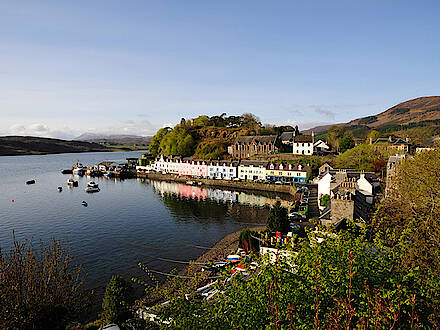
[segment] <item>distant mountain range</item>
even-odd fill
[[[0,156],[28,155],[37,154],[73,153],[78,152],[112,151],[113,150],[100,144],[81,141],[67,141],[58,139],[23,136],[5,136],[0,138]]]
[[[103,143],[117,145],[140,145],[138,146],[144,145],[146,146],[150,144],[152,137],[150,136],[145,137],[141,136],[131,135],[109,135],[90,133],[84,133],[73,140],[80,141],[84,141],[98,143]]]
[[[402,137],[407,136],[411,138],[414,143],[422,143],[427,139],[440,134],[440,96],[430,96],[428,97],[421,97],[400,103],[378,114],[355,119],[347,123],[337,123],[338,126],[343,126],[348,130],[352,131],[354,136],[358,138],[363,138],[373,129],[385,134],[394,134]],[[317,135],[325,133],[331,125],[325,125],[316,127],[303,131],[310,134],[313,130]]]

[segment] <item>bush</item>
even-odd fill
[[[48,328],[53,329],[63,328],[71,321],[80,317],[82,312],[86,311],[90,303],[90,293],[81,290],[83,278],[81,271],[81,266],[73,264],[73,259],[70,253],[70,247],[63,241],[53,239],[47,247],[41,240],[39,249],[34,248],[32,241],[27,241],[20,243],[14,238],[14,246],[5,256],[0,249],[0,328],[23,329],[23,328],[42,329]]]
[[[289,222],[288,217],[287,210],[281,206],[281,204],[278,200],[273,206],[271,209],[267,218],[267,222],[266,226],[267,230],[271,232],[275,232],[279,231],[280,232],[285,233],[289,231]]]
[[[132,317],[131,307],[134,302],[134,291],[132,285],[121,277],[114,275],[110,280],[106,288],[102,304],[103,312],[101,316],[103,321],[108,324],[109,323],[121,324]]]
[[[327,206],[330,200],[330,196],[328,194],[324,194],[323,196],[322,194],[320,201],[320,205],[324,207],[328,207]]]

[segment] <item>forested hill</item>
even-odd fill
[[[97,143],[92,143],[80,141],[69,141],[57,139],[25,136],[5,136],[0,138],[0,156],[4,156],[42,154],[69,153],[84,152],[107,151],[112,151],[110,149]]]
[[[227,116],[225,115],[208,117],[204,115],[191,119],[182,119],[180,123],[173,128],[161,128],[152,139],[149,149],[150,153],[154,155],[163,154],[170,156],[191,156],[202,159],[218,159],[227,155],[227,148],[234,140],[238,135],[262,135],[279,134],[285,131],[292,131],[294,128],[290,126],[273,126],[269,125],[263,126],[258,118],[251,114],[247,113],[240,116]]]

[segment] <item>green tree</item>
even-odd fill
[[[381,137],[381,133],[375,130],[371,130],[368,135],[366,139],[366,143],[368,144],[373,143],[379,138]]]
[[[330,196],[328,194],[324,194],[323,196],[322,194],[320,201],[320,205],[324,207],[328,207],[327,206],[330,201]]]
[[[158,155],[160,151],[160,144],[164,136],[170,132],[171,128],[167,127],[159,129],[153,137],[148,148],[150,155],[151,153],[154,157]]]
[[[242,125],[242,126],[247,127],[252,129],[256,129],[261,127],[261,123],[260,119],[256,116],[250,113],[245,113],[241,115]]]
[[[326,137],[327,141],[335,150],[339,151],[339,143],[340,139],[344,136],[346,130],[343,126],[333,125],[328,129]]]
[[[371,144],[361,144],[350,149],[339,155],[334,159],[333,163],[336,168],[353,168],[358,170],[362,170],[371,171],[373,167],[373,163],[378,160],[388,160],[389,156],[395,153],[391,150],[388,150],[385,145],[379,144],[369,145]]]
[[[267,218],[266,226],[267,230],[271,232],[275,232],[279,231],[285,233],[289,231],[289,222],[288,218],[287,209],[282,207],[280,202],[278,200],[272,207]]]
[[[195,146],[195,140],[187,130],[178,125],[174,129],[167,133],[162,139],[160,143],[159,149],[160,153],[162,153],[168,156],[190,156],[193,154]]]
[[[211,122],[209,117],[205,115],[201,115],[196,118],[193,119],[193,126],[199,126],[203,127],[205,126],[209,126]]]
[[[339,147],[341,152],[344,152],[355,147],[355,143],[352,137],[348,136],[346,136],[342,138],[339,143]]]
[[[103,312],[101,316],[102,320],[106,323],[114,323],[120,325],[133,316],[131,309],[134,302],[134,291],[131,283],[126,281],[120,276],[113,275],[106,288],[102,304]]]

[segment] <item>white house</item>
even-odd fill
[[[324,141],[320,139],[314,143],[314,151],[319,152],[326,152],[330,151],[330,146]]]
[[[237,170],[238,164],[237,162],[223,161],[211,161],[208,165],[208,178],[213,179],[218,179],[216,178],[230,180],[237,177]]]
[[[328,195],[331,197],[333,197],[332,191],[337,188],[342,184],[347,181],[355,183],[355,190],[360,191],[363,195],[374,196],[379,188],[379,182],[377,177],[374,173],[361,171],[361,172],[351,169],[341,169],[333,170],[333,169],[325,172],[320,175],[317,182],[318,188],[318,199],[320,200],[323,195]]]
[[[256,161],[245,160],[241,161],[238,167],[238,178],[242,179],[243,180],[265,180],[266,178],[266,169],[268,162],[266,161]]]
[[[293,154],[302,155],[312,155],[314,150],[314,134],[312,131],[312,135],[297,135],[293,137],[292,148],[292,150]]]

